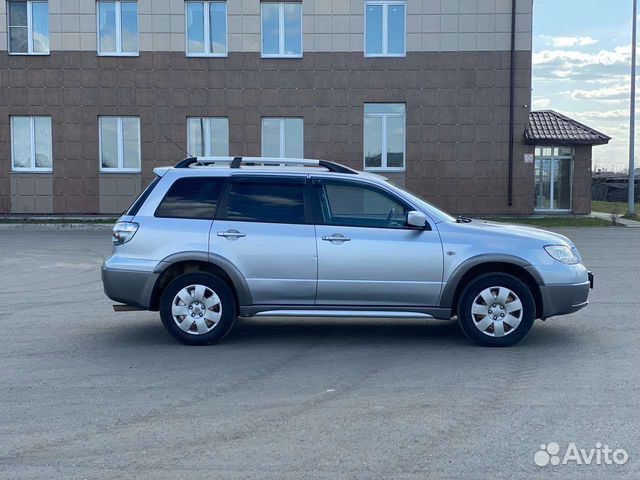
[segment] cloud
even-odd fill
[[[533,100],[533,110],[544,109],[548,108],[551,104],[551,99],[547,98],[538,98]]]
[[[590,90],[577,89],[571,92],[572,98],[586,100],[613,100],[624,99],[629,96],[629,86],[625,84],[619,84],[613,86]]]
[[[627,120],[630,114],[629,110],[621,109],[614,109],[616,110],[602,111],[598,111],[592,110],[580,112],[562,112],[566,115],[572,118],[580,119],[595,120],[618,121],[618,122]],[[622,124],[627,129],[628,131],[628,124]]]
[[[602,50],[596,53],[590,53],[573,50],[544,50],[540,52],[536,52],[532,56],[533,65],[537,66],[548,65],[555,65],[564,70],[578,67],[597,66],[627,65],[630,60],[630,46],[620,46],[613,49],[615,50]]]
[[[551,46],[554,48],[565,48],[579,46],[589,46],[598,43],[598,40],[591,38],[593,37],[585,36],[578,37],[576,36],[559,36],[555,37],[553,36],[541,35],[540,37],[544,40],[546,44]]]

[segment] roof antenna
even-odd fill
[[[187,150],[182,147],[176,142],[166,135],[163,135],[167,140],[179,149],[185,153],[186,153],[189,158],[194,158],[194,156],[190,154]]]

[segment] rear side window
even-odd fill
[[[176,180],[167,193],[155,212],[155,217],[174,218],[203,219],[210,220],[214,218],[224,183],[224,178],[208,177],[193,177],[191,178],[183,178]]]
[[[225,219],[230,220],[272,223],[305,224],[304,196],[303,191],[304,185],[300,183],[232,182],[229,191]]]

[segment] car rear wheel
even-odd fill
[[[459,323],[463,331],[471,340],[480,345],[495,347],[511,346],[523,339],[529,332],[535,320],[535,302],[532,294],[526,284],[511,275],[500,273],[482,275],[471,282],[465,289],[460,298],[458,309]]]
[[[191,345],[200,345],[216,343],[222,340],[231,329],[236,317],[236,308],[233,294],[227,283],[215,276],[207,273],[189,273],[177,277],[168,284],[162,295],[160,305],[160,316],[165,327],[172,336],[183,343]]]

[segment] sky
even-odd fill
[[[558,111],[610,136],[612,140],[609,145],[593,147],[593,167],[618,171],[628,170],[630,71],[632,0],[534,0],[533,91],[533,110],[551,109]]]

